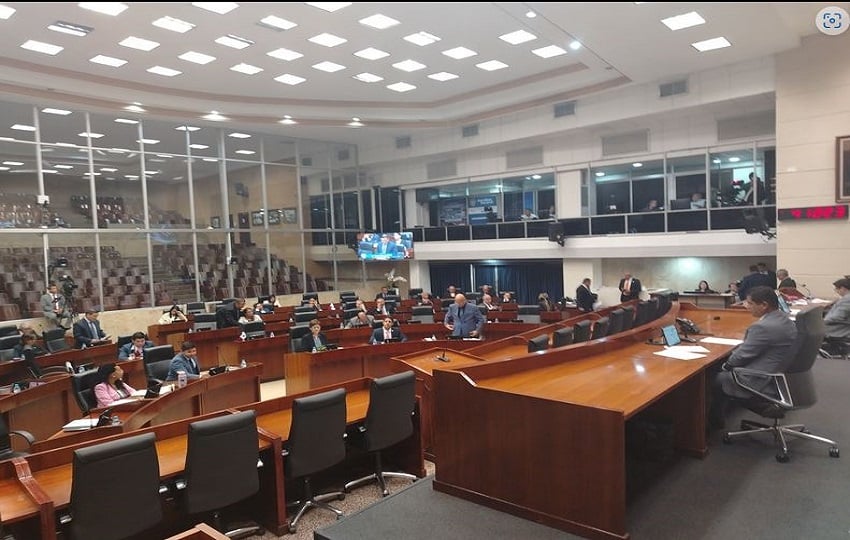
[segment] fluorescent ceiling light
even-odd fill
[[[256,152],[251,150],[247,150],[239,149],[241,150],[236,150],[235,153],[239,154],[248,155],[252,155],[256,153]]]
[[[353,3],[347,2],[315,2],[306,4],[314,7],[331,13],[344,8],[352,4]]]
[[[133,36],[131,36],[119,42],[119,45],[144,51],[148,52],[161,45],[157,42]]]
[[[193,149],[198,149],[200,150],[209,148],[209,146],[207,145],[195,143],[194,144],[190,144],[189,147]]]
[[[165,16],[152,22],[153,25],[161,28],[180,33],[185,33],[195,28],[195,25],[186,21],[169,16]]]
[[[152,145],[157,144],[161,141],[160,140],[143,138],[144,139],[136,140],[137,143],[141,142],[140,143]]]
[[[267,55],[276,58],[287,61],[292,61],[299,58],[303,57],[304,55],[298,52],[288,49],[284,48],[281,48],[268,52]]]
[[[125,110],[133,112],[144,113],[146,112],[146,110],[140,106],[136,104],[132,104],[125,107],[124,108]]]
[[[220,114],[216,111],[212,111],[211,113],[206,115],[202,116],[202,118],[213,121],[226,121],[227,119],[228,118]]]
[[[635,168],[639,168],[643,166],[643,163],[639,162],[636,162],[631,165]]]
[[[11,126],[11,129],[16,130],[24,131],[29,132],[33,132],[37,129],[33,126],[21,124],[15,124]]]
[[[139,176],[137,175],[124,175],[125,178],[129,180],[134,180],[139,179]]]
[[[251,138],[251,135],[249,134],[242,133],[238,132],[234,132],[227,135],[231,137],[239,139],[246,139]]]
[[[90,27],[63,21],[58,21],[48,26],[48,29],[54,31],[79,37],[83,37],[90,33],[94,29]]]
[[[306,81],[306,79],[295,75],[287,74],[282,75],[274,78],[274,80],[285,84],[292,85],[296,85],[302,83]]]
[[[513,45],[517,45],[523,43],[537,39],[537,36],[528,32],[524,30],[518,30],[513,32],[505,34],[498,38],[502,40]]]
[[[457,47],[444,51],[441,53],[454,59],[462,59],[477,55],[477,52],[476,52],[464,47]]]
[[[91,132],[82,132],[78,134],[78,136],[82,137],[95,138],[93,139],[101,138],[104,136],[103,134]]]
[[[311,37],[307,41],[328,47],[332,47],[337,46],[343,43],[347,42],[347,40],[338,36],[328,33],[324,33]]]
[[[328,61],[324,61],[319,63],[312,66],[315,69],[331,73],[345,69],[345,66]]]
[[[693,43],[691,45],[699,51],[702,52],[728,47],[732,44],[724,37],[720,37]]]
[[[361,122],[360,118],[354,117],[351,122],[347,123],[348,126],[353,127],[361,127],[365,125]]]
[[[199,8],[219,14],[225,14],[239,7],[239,4],[231,2],[193,2],[192,5]]]
[[[390,56],[390,53],[371,47],[352,53],[356,56],[369,60],[376,60]]]
[[[297,23],[290,21],[274,15],[270,15],[260,20],[260,24],[275,29],[284,30],[288,30],[297,26]]]
[[[417,71],[423,69],[428,66],[411,59],[393,64],[394,68],[404,71],[409,72]]]
[[[121,118],[117,118],[113,121],[116,123],[119,123],[133,125],[140,123],[137,120]]]
[[[148,72],[164,76],[171,77],[181,74],[182,72],[174,69],[161,66],[154,66],[146,70],[149,71]]]
[[[230,34],[220,37],[215,40],[216,43],[236,49],[240,50],[245,48],[254,44],[255,43],[251,40]]]
[[[365,72],[353,76],[353,78],[362,82],[370,83],[382,81],[384,79],[377,75]]]
[[[595,174],[596,177],[601,177],[605,176],[605,173],[601,171],[597,172]]]
[[[177,57],[183,60],[202,65],[205,65],[215,60],[216,57],[201,53],[193,51],[189,51]]]
[[[100,168],[99,170],[103,172],[115,172],[119,170],[116,168]]]
[[[174,130],[192,132],[197,131],[201,129],[200,127],[192,126],[179,126],[174,128],[176,129]]]
[[[248,75],[253,75],[262,72],[263,68],[244,63],[240,63],[231,67],[230,70],[242,73]]]
[[[53,166],[53,167],[57,169],[72,169],[73,167],[74,166],[62,164],[57,164]]]
[[[29,40],[19,47],[32,51],[50,55],[56,55],[64,49],[63,47],[46,43],[33,40]]]
[[[23,162],[11,161],[4,161],[3,163],[4,165],[13,166],[21,166],[25,164]]]
[[[742,158],[733,156],[728,159],[729,162],[735,163],[740,161],[741,159]]]
[[[40,111],[47,114],[51,114],[65,116],[69,115],[73,112],[69,110],[68,110],[53,108],[45,108]]]
[[[549,58],[562,55],[568,52],[564,49],[555,45],[550,45],[548,46],[532,50],[532,53],[543,58]]]
[[[434,35],[423,31],[418,32],[404,37],[405,40],[420,46],[424,46],[440,41],[440,38]]]
[[[5,20],[10,18],[16,11],[16,9],[10,7],[5,5],[0,4],[0,18]]]
[[[279,121],[279,123],[287,125],[292,125],[298,123],[289,115],[285,115],[284,118]]]
[[[88,60],[91,62],[112,67],[120,67],[126,64],[128,61],[121,59],[103,55],[98,55]]]
[[[442,82],[458,78],[459,76],[455,74],[443,71],[445,72],[440,72],[429,75],[428,74],[428,78]]]
[[[112,16],[117,16],[129,7],[127,4],[116,2],[84,2],[77,5],[82,8],[93,11]]]
[[[482,63],[476,64],[476,67],[488,71],[493,71],[509,67],[508,65],[500,61],[496,60],[492,60]]]
[[[703,24],[707,21],[696,12],[691,10],[691,12],[680,15],[669,17],[661,20],[661,22],[671,30],[675,31]]]
[[[401,93],[413,90],[418,88],[414,85],[403,82],[399,82],[385,86],[391,90]]]
[[[380,30],[392,27],[400,23],[399,21],[387,16],[380,14],[376,14],[359,20],[361,24]]]
[[[219,161],[215,158],[203,158],[203,161],[208,162],[216,162]]]
[[[9,171],[10,169],[10,167],[0,167],[0,171]]]

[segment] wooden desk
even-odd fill
[[[198,360],[201,369],[208,369],[215,366],[233,364],[237,354],[237,342],[240,331],[239,327],[230,327],[221,329],[201,331],[185,334],[181,341],[192,341],[198,349]],[[180,351],[180,345],[174,349]]]
[[[39,356],[34,358],[40,367],[63,366],[69,361],[75,367],[84,364],[92,363],[97,366],[107,363],[118,361],[117,345],[113,343],[100,345],[83,349],[70,349],[63,351]],[[0,363],[0,384],[6,384],[31,376],[20,359]]]
[[[708,294],[688,292],[682,292],[678,294],[680,302],[689,302],[699,307],[711,309],[725,309],[738,300],[736,296],[732,294],[718,293],[708,293]]]
[[[188,531],[170,537],[165,540],[228,540],[228,537],[209,526],[204,523],[200,523]]]
[[[80,417],[79,409],[73,396],[72,384],[70,375],[62,375],[38,382],[43,383],[17,393],[0,396],[0,411],[10,430],[23,430],[31,432],[37,440],[48,438],[70,420]]]
[[[261,381],[266,381],[284,378],[284,354],[290,350],[290,342],[288,333],[269,337],[241,342],[237,343],[237,357],[240,361],[244,359],[249,363],[256,363],[262,366],[262,372]]]
[[[436,449],[439,461],[434,488],[589,538],[627,538],[625,424],[640,412],[672,420],[676,448],[690,455],[704,456],[707,451],[705,428],[706,368],[725,357],[733,347],[702,343],[710,351],[705,358],[691,361],[675,360],[652,354],[660,348],[645,343],[646,337],[657,337],[657,328],[671,322],[680,308],[675,302],[667,314],[650,325],[625,333],[629,338],[599,340],[551,350],[508,361],[483,362],[454,370],[433,369],[435,395]],[[689,313],[706,333],[740,339],[753,319],[747,312],[697,310]]]
[[[167,324],[157,324],[148,326],[148,339],[159,345],[163,345],[172,344],[175,349],[179,351],[183,338],[183,334],[188,333],[190,328],[193,328],[193,321],[187,321],[185,322],[178,322]]]

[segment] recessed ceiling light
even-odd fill
[[[249,134],[242,133],[238,132],[234,132],[227,135],[230,137],[240,139],[244,139],[251,138],[251,135]]]
[[[400,82],[385,86],[391,90],[401,93],[413,90],[417,88],[416,86],[408,83],[403,82]]]
[[[215,40],[216,43],[236,49],[240,50],[245,48],[254,44],[255,43],[251,40],[234,35],[228,33],[228,35],[220,37]]]
[[[352,53],[356,56],[369,60],[376,60],[387,57],[390,53],[371,47]]]
[[[22,131],[33,132],[37,129],[33,126],[21,124],[15,124],[11,126],[11,129],[16,130]]]
[[[148,72],[164,76],[171,77],[181,74],[182,72],[174,69],[161,66],[154,66],[146,70],[149,71]]]
[[[582,45],[579,41],[575,40],[569,44],[570,49],[575,50],[581,49]]]
[[[78,136],[82,137],[95,138],[93,139],[101,138],[104,136],[103,134],[91,132],[82,132],[78,134]]]
[[[145,139],[136,140],[137,143],[141,143],[151,145],[158,144],[161,140],[143,138]]]
[[[348,126],[353,127],[360,127],[364,126],[364,125],[358,117],[354,117],[351,122],[347,123]]]
[[[40,111],[47,114],[51,114],[65,116],[69,115],[73,112],[69,110],[68,110],[53,108],[45,108]]]
[[[148,52],[154,49],[160,45],[158,42],[132,36],[131,36],[119,42],[119,45],[144,51]]]
[[[298,123],[289,115],[285,115],[284,118],[279,121],[279,123],[287,125],[292,125]]]
[[[16,9],[10,7],[5,5],[0,4],[0,18],[5,20],[10,18],[16,11]]]
[[[57,164],[53,166],[53,167],[57,169],[65,169],[65,170],[74,168],[72,167],[74,166],[62,164]]]
[[[33,40],[29,40],[19,47],[32,51],[50,55],[56,55],[64,49],[63,47],[46,43]]]
[[[532,50],[532,53],[539,56],[543,58],[549,58],[565,54],[568,52],[564,49],[555,45],[550,45],[548,46]]]
[[[265,17],[261,20],[259,24],[278,30],[288,30],[297,26],[297,23],[282,18],[274,15],[270,15]]]
[[[99,170],[102,172],[115,172],[119,170],[116,168],[100,168]]]
[[[380,14],[376,14],[359,20],[361,24],[378,29],[386,29],[399,24],[399,21],[387,16]]]
[[[140,122],[138,120],[121,118],[117,118],[113,121],[116,123],[119,123],[133,125],[137,124]]]
[[[198,149],[200,150],[209,148],[209,146],[207,145],[195,143],[194,144],[190,144],[189,147],[193,149]]]
[[[597,172],[595,174],[596,177],[601,177],[605,176],[605,173],[601,171]]]
[[[299,58],[303,57],[304,55],[298,52],[288,49],[284,48],[281,48],[268,52],[267,55],[276,58],[287,61],[292,61]]]
[[[458,78],[459,76],[455,74],[443,71],[445,72],[440,72],[429,75],[428,74],[428,78],[442,82]]]
[[[384,79],[377,75],[366,72],[363,72],[352,77],[362,82],[370,83],[382,81]]]
[[[104,14],[113,16],[117,16],[129,7],[127,4],[116,2],[86,2],[78,4],[79,7]]]
[[[534,18],[538,15],[533,11],[529,11],[525,13],[525,16],[528,18]]]
[[[454,59],[462,59],[477,55],[477,52],[476,52],[464,47],[457,47],[444,51],[441,53]]]
[[[98,55],[88,60],[91,62],[112,67],[121,67],[128,62],[125,60],[103,55]]]
[[[742,159],[739,157],[735,157],[733,156],[728,159],[729,162],[734,163],[738,162]]]
[[[728,47],[732,44],[724,37],[720,37],[693,43],[691,45],[699,51],[702,52]]]
[[[201,117],[208,120],[217,121],[226,121],[227,119],[228,118],[222,115],[217,111],[210,111],[212,112],[208,114]]]
[[[528,32],[524,30],[518,30],[513,32],[505,34],[498,38],[502,40],[513,45],[515,45],[523,43],[537,39],[537,36]]]
[[[231,67],[230,70],[238,72],[249,75],[253,75],[262,72],[263,68],[244,63],[240,63]]]
[[[138,104],[133,104],[131,105],[125,106],[124,109],[128,111],[140,113],[143,113],[148,112]]]
[[[165,16],[152,22],[153,25],[161,28],[180,33],[185,33],[195,28],[195,24],[169,16]]]
[[[421,31],[416,33],[404,37],[405,40],[420,46],[426,46],[441,40],[441,38],[427,32]]]
[[[404,71],[409,72],[417,71],[423,69],[428,66],[411,59],[393,64],[394,68]]]
[[[48,29],[54,31],[79,37],[83,37],[89,34],[94,29],[90,27],[63,21],[58,21],[48,26]]]
[[[201,129],[200,127],[192,126],[184,126],[186,125],[182,126],[175,127],[175,130],[192,132],[197,131]]]
[[[720,159],[714,158],[716,159],[712,159],[712,163],[717,164],[719,164],[723,161]]]
[[[691,27],[703,24],[706,22],[704,18],[700,16],[697,12],[692,11],[687,13],[662,19],[661,22],[670,29],[674,31]]]
[[[315,2],[306,4],[331,13],[344,8],[352,4],[349,2]]]
[[[312,66],[315,69],[331,73],[345,69],[345,66],[328,61],[324,61],[319,63]]]
[[[292,85],[296,85],[302,83],[306,81],[306,79],[295,75],[287,74],[282,75],[274,78],[274,80],[285,84]]]
[[[239,149],[241,150],[236,150],[235,153],[239,154],[248,155],[252,155],[256,153],[255,151],[249,150]]]
[[[492,60],[477,64],[475,66],[483,70],[489,71],[493,71],[509,67],[508,65],[500,61],[496,60]]]
[[[636,162],[631,165],[635,168],[639,168],[643,166],[643,163],[639,162]]]
[[[239,7],[239,4],[231,2],[193,2],[192,5],[199,8],[219,14],[225,14]]]
[[[308,41],[321,45],[328,47],[332,47],[337,46],[343,43],[347,42],[347,40],[338,36],[328,33],[323,33],[312,37],[308,39]]]
[[[193,51],[189,51],[177,57],[183,60],[191,62],[202,65],[205,65],[215,60],[216,57],[201,53]]]

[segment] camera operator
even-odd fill
[[[56,326],[65,329],[70,329],[72,321],[72,314],[67,304],[66,297],[60,294],[57,285],[51,281],[46,292],[40,299],[41,308],[45,317]]]

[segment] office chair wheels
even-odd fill
[[[293,534],[297,532],[297,526],[289,525],[288,528],[289,533]]]
[[[732,442],[732,440],[728,432],[725,432],[722,437],[722,442],[725,444],[731,444]]]
[[[831,447],[829,450],[829,455],[834,458],[838,458],[840,457],[839,448],[837,447]]]
[[[790,459],[788,454],[786,453],[780,453],[776,455],[776,458],[777,462],[782,463],[787,463]]]
[[[346,495],[344,492],[340,492],[337,496],[337,500],[341,501],[345,499]]]

